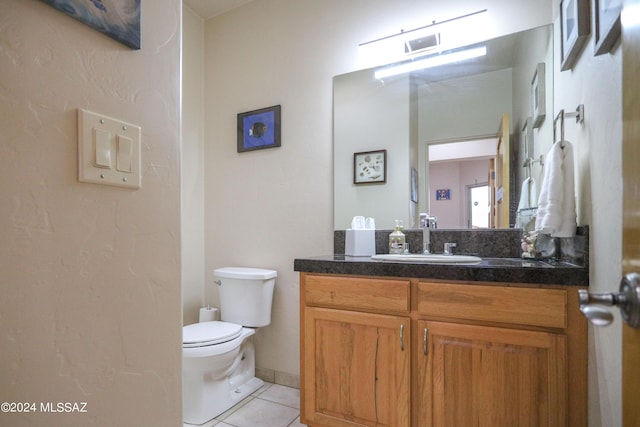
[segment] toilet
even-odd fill
[[[221,321],[208,321],[183,326],[183,418],[185,423],[197,425],[203,424],[224,412],[258,389],[263,385],[263,381],[255,377],[255,352],[251,337],[255,332],[255,328],[270,325],[272,300],[277,271],[258,268],[227,267],[214,270],[214,282],[218,287],[219,293]]]

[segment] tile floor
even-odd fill
[[[202,425],[204,427],[306,427],[300,421],[300,394],[298,389],[265,382],[264,386],[229,410],[217,417],[213,420]],[[186,423],[183,427],[193,427]]]

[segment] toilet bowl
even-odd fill
[[[255,352],[251,337],[256,333],[254,327],[269,325],[272,295],[277,273],[272,270],[248,268],[226,268],[214,270],[215,282],[220,288],[221,321],[209,321],[183,326],[183,419],[185,423],[198,425],[203,424],[224,412],[258,389],[263,385],[263,381],[255,377]]]
[[[249,338],[255,334],[255,330],[239,325],[225,322],[213,321],[184,326],[182,336],[190,338],[197,335],[203,342],[183,342],[183,403],[184,423],[200,425],[216,417],[261,387],[264,383],[255,377],[255,356],[253,344]],[[227,334],[231,329],[235,333],[231,335]]]

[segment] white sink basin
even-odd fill
[[[374,260],[382,261],[401,262],[419,263],[440,264],[454,264],[471,265],[480,263],[482,261],[481,257],[462,255],[426,254],[378,254],[371,257]]]

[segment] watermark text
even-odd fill
[[[5,413],[75,413],[88,413],[88,407],[87,402],[26,402],[4,402],[0,403],[0,412]]]

